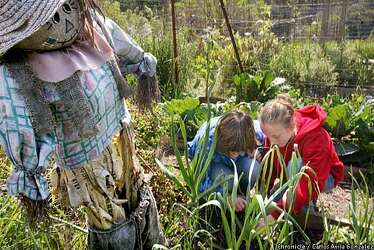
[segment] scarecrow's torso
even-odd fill
[[[7,141],[12,143],[7,147],[15,162],[23,162],[23,168],[34,168],[35,164],[39,166],[46,166],[49,157],[55,152],[59,166],[70,168],[80,166],[97,157],[110,142],[112,137],[120,128],[120,121],[130,117],[124,104],[120,97],[110,69],[108,65],[104,64],[99,68],[79,73],[80,83],[84,93],[88,100],[95,117],[95,121],[99,130],[96,135],[88,138],[80,138],[77,130],[65,109],[54,87],[54,83],[45,83],[44,94],[53,112],[56,123],[55,131],[39,138],[34,132],[31,124],[29,112],[22,96],[17,93],[17,85],[14,79],[11,78],[5,65],[0,66],[0,106],[2,121],[0,125],[1,131],[6,132],[1,136],[8,138]],[[41,149],[39,155],[37,164],[35,154],[37,148]]]
[[[23,95],[18,90],[20,84],[15,80],[6,64],[0,64],[0,144],[15,168],[8,178],[8,194],[23,194],[34,200],[47,199],[48,191],[46,179],[40,174],[48,167],[50,159],[55,156],[58,166],[65,168],[71,168],[82,167],[90,161],[99,157],[103,151],[111,142],[113,137],[122,127],[122,122],[130,123],[130,116],[123,101],[124,93],[120,95],[118,87],[118,75],[114,72],[110,57],[106,62],[96,67],[78,71],[79,85],[92,111],[97,131],[94,135],[82,137],[73,122],[71,112],[69,113],[56,90],[55,83],[47,82],[42,85],[42,94],[53,114],[54,126],[48,133],[38,134],[32,124],[31,113]],[[102,37],[105,37],[117,58],[120,73],[125,74],[133,73],[139,76],[144,74],[151,76],[155,75],[156,62],[155,58],[141,49],[118,25],[106,17]]]

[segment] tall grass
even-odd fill
[[[172,141],[172,145],[177,161],[180,173],[179,177],[165,167],[163,163],[156,159],[156,163],[164,174],[174,182],[176,186],[182,190],[189,198],[191,207],[195,208],[199,205],[201,200],[204,199],[220,185],[228,180],[226,179],[214,184],[208,189],[203,192],[199,192],[201,184],[204,179],[207,172],[215,151],[216,144],[217,130],[215,131],[213,140],[209,143],[210,117],[210,103],[208,103],[208,118],[207,125],[205,129],[205,136],[199,140],[198,145],[195,151],[196,152],[192,160],[189,160],[187,149],[186,147],[181,154],[177,146],[176,128],[174,124],[176,123],[183,139],[183,145],[187,145],[187,136],[185,124],[180,116],[172,116],[176,119],[171,127]],[[209,148],[208,153],[206,150]]]
[[[244,245],[246,249],[251,249],[255,243],[259,249],[275,249],[276,244],[289,244],[293,242],[294,233],[298,231],[303,238],[305,243],[309,244],[310,240],[301,227],[291,215],[296,187],[308,166],[303,167],[300,172],[296,171],[298,155],[297,151],[292,154],[291,165],[292,170],[283,185],[274,193],[268,197],[268,192],[269,188],[268,184],[260,181],[268,174],[264,170],[262,176],[257,176],[257,183],[254,188],[256,192],[252,197],[249,186],[246,195],[247,204],[245,209],[244,216],[239,216],[235,211],[239,181],[235,163],[233,161],[234,171],[234,181],[233,190],[231,194],[226,193],[222,196],[218,193],[218,199],[221,203],[215,204],[220,208],[223,227],[226,240],[227,248],[232,249],[242,249]],[[282,211],[274,205],[274,198],[278,196],[286,188],[290,205],[287,211]],[[273,147],[267,153],[262,161],[262,166],[263,170],[271,168],[275,155],[281,156],[277,147]],[[282,213],[275,222],[271,223],[267,221],[267,216],[271,210],[277,210]],[[251,180],[252,170],[247,177]],[[258,227],[262,221],[265,227]],[[251,167],[253,171],[254,164],[254,160]]]
[[[40,222],[35,228],[31,227],[22,208],[20,207],[15,198],[1,194],[0,199],[2,206],[0,210],[0,249],[86,249],[86,233],[83,229],[76,225],[78,221],[69,222],[60,218],[63,218],[72,220],[72,216],[67,215],[62,211],[57,209],[53,219],[48,222]]]
[[[112,19],[140,45],[145,51],[153,54],[158,60],[156,72],[162,96],[166,100],[180,97],[180,94],[185,90],[187,82],[191,81],[194,58],[197,49],[197,45],[190,37],[190,29],[187,27],[180,28],[177,33],[178,53],[177,61],[179,69],[179,83],[174,82],[173,57],[173,50],[171,28],[171,24],[169,24],[167,16],[156,16],[150,9],[149,13],[129,10],[121,13],[119,3],[116,1],[105,0],[100,3],[106,15]],[[130,83],[134,83],[134,79],[130,77]]]
[[[51,203],[51,209],[53,212],[48,222],[40,222],[35,227],[31,227],[25,213],[19,203],[17,198],[9,196],[4,193],[0,193],[0,249],[82,249],[86,249],[86,238],[87,234],[83,228],[85,222],[82,210],[71,211],[63,211],[55,204]],[[12,168],[10,163],[7,159],[5,154],[0,149],[0,185],[5,188],[6,179]]]
[[[332,226],[325,222],[324,229],[324,234],[321,243],[327,243],[332,242],[354,244],[374,244],[374,202],[368,187],[365,176],[360,172],[360,180],[359,182],[355,176],[351,175],[352,182],[351,187],[351,200],[349,206],[350,227]]]
[[[236,169],[236,164],[232,162],[234,170],[234,177],[217,178],[212,187],[203,192],[199,192],[200,185],[207,172],[215,150],[215,138],[213,144],[208,152],[206,151],[208,143],[209,129],[209,120],[206,128],[205,135],[200,141],[194,157],[190,162],[189,158],[185,149],[183,157],[176,145],[175,127],[172,127],[172,136],[173,146],[177,159],[179,174],[175,174],[164,166],[160,161],[156,159],[157,164],[165,175],[169,178],[189,197],[190,201],[184,209],[191,215],[188,223],[192,223],[190,228],[193,233],[203,230],[205,232],[209,228],[214,231],[214,229],[200,212],[203,208],[210,207],[217,207],[220,214],[222,228],[226,243],[224,246],[230,249],[241,249],[244,245],[248,250],[255,244],[262,249],[274,249],[276,244],[282,243],[284,244],[293,242],[295,232],[298,231],[305,243],[310,243],[310,239],[305,233],[302,228],[291,215],[295,197],[296,187],[302,176],[306,176],[305,171],[310,169],[307,165],[298,170],[298,165],[301,158],[296,146],[292,157],[290,167],[285,171],[286,175],[281,178],[282,184],[279,189],[269,196],[270,184],[270,179],[266,177],[271,175],[272,168],[276,154],[279,159],[283,159],[277,146],[271,148],[264,157],[261,163],[263,171],[261,176],[257,176],[257,182],[254,188],[255,194],[252,198],[250,188],[247,189],[246,194],[247,205],[243,216],[238,215],[235,211],[235,207],[238,197],[239,178]],[[274,205],[274,199],[285,190],[288,190],[287,197],[289,205],[288,210],[282,211]],[[214,192],[218,185],[226,185],[229,178],[234,178],[233,190],[230,194],[226,192],[222,194]],[[271,210],[278,210],[281,214],[279,218],[273,223],[267,223],[267,216]],[[178,119],[178,124],[185,146],[187,143],[185,125],[182,119]],[[249,175],[245,177],[251,180],[253,174],[254,160]],[[264,221],[265,226],[261,228],[257,228],[261,221]],[[285,161],[281,162],[283,168],[286,169]],[[187,238],[191,241],[191,232]],[[268,237],[263,237],[264,233]]]

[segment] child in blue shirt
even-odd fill
[[[231,111],[223,116],[211,118],[209,125],[209,132],[207,152],[209,152],[213,142],[214,138],[215,129],[217,129],[217,141],[215,151],[213,157],[206,175],[200,186],[200,191],[203,192],[212,186],[213,182],[221,176],[225,177],[234,175],[234,167],[232,162],[233,160],[237,168],[237,173],[240,178],[238,200],[235,208],[237,212],[243,211],[246,205],[245,194],[248,186],[253,187],[259,171],[259,163],[253,157],[257,145],[256,141],[263,142],[264,138],[257,121],[254,123],[250,116],[243,112],[239,111]],[[204,138],[208,124],[206,121],[199,129],[196,135],[192,141],[188,143],[188,157],[192,159],[197,151],[199,140]],[[232,192],[233,182],[233,177],[227,183],[228,192]],[[216,192],[223,193],[223,186],[221,185],[216,188]],[[249,179],[250,169],[253,164],[253,168],[250,180]],[[251,163],[255,160],[254,164]]]

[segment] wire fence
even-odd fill
[[[232,29],[241,35],[256,37],[262,26],[266,25],[281,40],[290,41],[307,39],[317,41],[324,41],[354,39],[365,39],[374,34],[374,0],[310,0],[306,3],[300,3],[295,0],[268,0],[266,5],[260,4],[255,0],[225,0],[226,8]],[[216,30],[229,37],[224,17],[218,0],[180,0],[175,3],[176,22],[177,32],[190,35],[201,40],[203,35],[212,30]],[[290,81],[290,83],[304,89],[307,95],[322,95],[332,91],[344,94],[357,90],[369,94],[374,94],[373,81],[368,80],[363,84],[359,84],[355,79],[359,77],[357,71],[354,80],[338,78],[332,82],[322,82],[313,80],[309,82],[297,81]],[[163,24],[172,29],[172,21],[170,8],[172,0],[125,0],[121,6],[122,10],[131,9],[138,9],[147,12],[152,11],[155,16],[163,20]],[[241,72],[237,63],[231,57],[230,62],[219,62],[219,68],[211,69],[210,73],[216,76],[219,81],[229,83],[233,81],[232,75]],[[269,65],[260,65],[261,60],[257,60],[254,66],[250,61],[241,66],[245,72],[256,72],[257,68],[266,69]],[[342,72],[342,74],[351,74],[352,69],[347,64],[336,59],[337,63],[334,67],[334,72]],[[360,70],[367,73],[369,78],[373,63],[363,62],[368,67],[361,66]],[[175,74],[171,73],[169,81],[174,82]],[[321,80],[329,81],[327,77],[321,77]],[[170,61],[170,71],[174,70]],[[292,2],[287,5],[283,2]],[[191,32],[185,33],[186,29]],[[182,58],[179,54],[178,58]]]
[[[269,22],[271,26],[271,30],[279,37],[289,40],[311,38],[309,39],[328,40],[357,39],[367,39],[374,31],[374,0],[325,0],[321,1],[315,0],[311,0],[307,3],[295,0],[291,1],[283,0],[267,0],[268,5],[260,6],[256,0],[226,0],[226,6],[230,22],[234,31],[244,35],[247,34],[256,34],[258,27],[265,20]],[[224,31],[225,23],[218,0],[178,0],[176,4],[177,27],[179,29],[187,27],[193,31],[200,33],[205,32],[209,28],[217,28]],[[150,8],[161,17],[171,22],[169,15],[170,0],[121,0],[121,9],[139,9]],[[266,7],[268,7],[270,12],[270,16],[266,16]]]

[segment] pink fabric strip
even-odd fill
[[[95,49],[87,43],[83,42],[75,43],[71,46],[67,48],[59,50],[39,53],[32,53],[29,57],[30,64],[36,76],[40,79],[47,82],[59,82],[73,75],[77,71],[86,71],[98,68],[108,61],[113,54],[113,50],[105,39],[96,31],[94,31],[94,35],[96,47]]]

